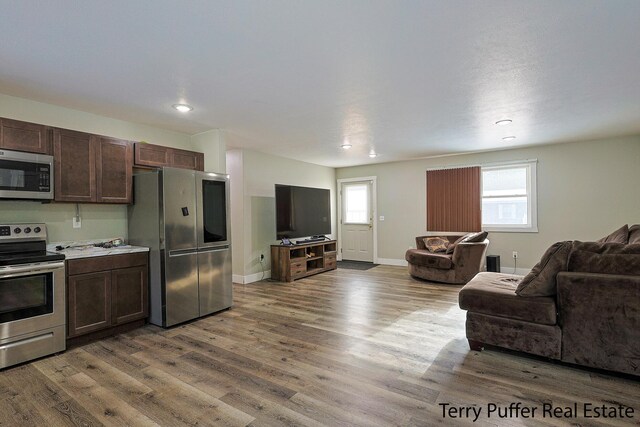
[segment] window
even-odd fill
[[[344,184],[345,198],[345,205],[344,222],[352,224],[368,224],[370,223],[368,192],[368,184]]]
[[[500,166],[482,167],[482,230],[491,231],[537,232],[536,185],[536,160],[524,163]]]

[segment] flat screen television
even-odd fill
[[[330,189],[325,189],[304,187],[275,184],[277,239],[314,236],[331,234],[330,194]]]

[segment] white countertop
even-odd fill
[[[104,256],[143,252],[148,252],[149,248],[145,247],[128,245],[124,245],[116,247],[106,248],[93,246],[93,243],[98,243],[101,241],[88,241],[84,242],[64,242],[54,243],[47,245],[47,251],[63,254],[67,260],[73,259]],[[59,251],[54,248],[58,245],[62,246],[66,248]],[[67,248],[70,244],[73,246]]]
[[[148,252],[150,248],[128,245],[116,247],[106,249],[99,247],[69,248],[59,251],[54,252],[64,254],[66,260],[73,259],[104,256],[143,252]]]

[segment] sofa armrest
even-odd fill
[[[472,265],[480,270],[482,268],[484,261],[484,257],[489,244],[489,240],[485,240],[484,242],[470,243],[461,243],[457,244],[452,255],[452,261],[456,266]]]
[[[636,276],[573,272],[562,272],[557,275],[557,294],[559,314],[559,322],[562,328],[562,360],[567,362],[587,365],[593,367],[640,375],[640,289],[640,276]]]

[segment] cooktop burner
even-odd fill
[[[4,266],[65,260],[65,255],[46,251],[46,229],[45,224],[0,224],[0,266]]]

